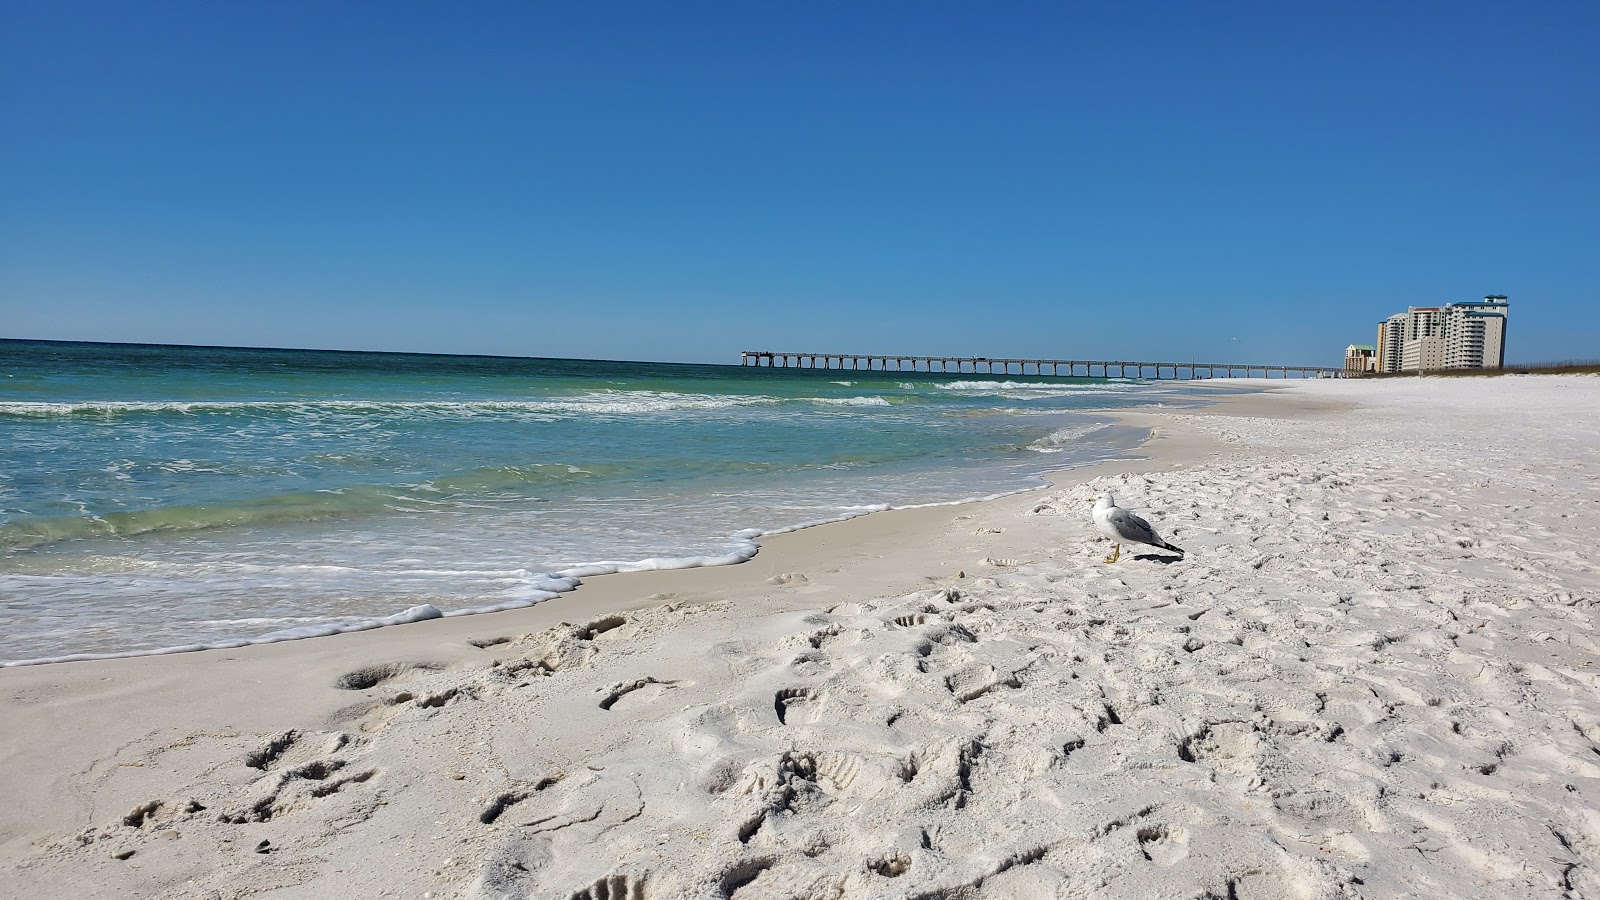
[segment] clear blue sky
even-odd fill
[[[1347,342],[1371,343],[1378,320],[1410,305],[1511,295],[1510,360],[1600,357],[1600,3],[559,3],[0,2],[0,336],[729,362],[743,349],[1236,360],[1338,365]]]

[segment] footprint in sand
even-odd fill
[[[868,867],[873,873],[886,878],[895,878],[907,872],[911,866],[911,860],[903,854],[890,855],[868,862]]]
[[[593,641],[601,638],[609,640],[625,636],[625,634],[615,632],[629,622],[625,617],[618,615],[612,615],[597,619],[579,628],[576,633],[580,639]]]
[[[303,808],[354,785],[364,784],[379,774],[377,769],[352,770],[347,760],[340,758],[337,753],[352,746],[351,736],[343,733],[328,734],[320,750],[312,745],[308,735],[298,731],[288,731],[271,739],[259,749],[247,755],[243,764],[262,773],[256,780],[257,789],[265,788],[265,793],[246,806],[220,813],[216,819],[225,824],[244,824],[265,822]],[[142,807],[129,815],[142,821],[156,810],[151,808],[140,815]],[[191,803],[196,811],[205,807]]]
[[[565,623],[540,633],[527,635],[515,640],[514,644],[529,648],[520,659],[497,660],[492,663],[495,679],[502,682],[512,682],[522,678],[546,676],[585,665],[601,652],[604,643],[635,637],[639,628],[622,615],[607,615],[580,625]]]
[[[403,690],[372,704],[351,708],[335,717],[342,719],[353,719],[361,732],[371,734],[387,729],[394,720],[414,710],[433,710],[458,702],[478,699],[478,694],[469,687],[450,687],[435,691]]]
[[[792,710],[801,706],[814,703],[814,693],[811,688],[804,687],[784,688],[775,694],[774,707],[779,724],[787,724]]]
[[[441,666],[431,663],[391,662],[368,666],[348,672],[335,680],[334,687],[343,690],[367,690],[390,681],[396,680],[415,672],[432,672],[440,670]],[[477,646],[489,646],[486,642]]]
[[[1019,689],[1022,685],[1017,673],[1002,674],[992,666],[986,663],[982,663],[959,670],[945,678],[945,686],[958,703],[965,704],[973,701],[991,692],[1002,688]]]
[[[649,896],[648,875],[614,874],[603,877],[592,884],[570,894],[567,900],[646,900]]]
[[[108,856],[117,861],[126,861],[132,858],[153,838],[169,840],[181,837],[180,829],[185,829],[201,821],[197,816],[208,808],[196,800],[166,802],[158,799],[137,805],[114,824],[88,830],[71,837],[67,846],[74,850],[86,847],[104,847],[100,842],[109,842]]]
[[[1139,828],[1136,835],[1141,853],[1145,859],[1163,867],[1171,866],[1189,856],[1189,833],[1186,828],[1178,827],[1170,829],[1163,825],[1152,825]]]
[[[509,809],[561,781],[565,774],[558,771],[544,777],[526,787],[504,792],[494,797],[480,813],[478,819],[482,824],[491,825],[498,821]]]
[[[631,682],[619,683],[603,689],[605,696],[598,704],[601,709],[607,711],[615,710],[620,703],[623,707],[638,703],[652,703],[657,700],[667,691],[677,686],[679,682],[671,680],[659,680],[653,677],[645,677]]]

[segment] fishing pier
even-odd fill
[[[1112,377],[1166,380],[1188,380],[1243,377],[1319,378],[1342,377],[1346,374],[1342,368],[1298,366],[1122,361],[934,357],[872,354],[789,353],[765,351],[746,351],[741,353],[741,365],[758,367],[961,374],[1024,375],[1070,377]]]

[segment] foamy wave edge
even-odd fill
[[[1058,429],[1049,434],[1026,445],[1024,449],[1032,452],[1045,453],[1056,453],[1068,451],[1074,442],[1110,427],[1110,423],[1096,423],[1092,422],[1073,425]]]
[[[1129,380],[1107,379],[1102,381],[1080,382],[1019,381],[1011,380],[993,381],[981,380],[961,380],[934,383],[937,388],[950,391],[991,392],[1005,390],[1036,390],[1069,393],[1082,393],[1100,391],[1106,391],[1110,387],[1137,388],[1139,383]]]
[[[0,403],[0,415],[35,418],[140,413],[213,413],[278,411],[294,413],[492,413],[515,412],[538,413],[637,413],[726,408],[784,403],[784,398],[756,395],[729,395],[721,397],[703,397],[665,392],[640,391],[636,392],[604,392],[559,399],[412,400],[398,401],[327,398],[308,400],[168,401],[17,401]]]
[[[1040,490],[1038,485],[998,493],[947,501],[904,505],[878,504],[850,509],[841,515],[765,530],[748,528],[731,535],[736,550],[719,556],[657,557],[634,561],[602,561],[582,564],[529,579],[537,585],[521,598],[496,604],[443,612],[431,604],[422,604],[390,616],[335,624],[302,626],[258,636],[125,652],[85,653],[0,662],[0,668],[6,668],[74,662],[172,655],[192,652],[227,649],[329,636],[436,619],[477,615],[529,607],[553,599],[582,585],[582,578],[630,572],[657,571],[740,564],[754,558],[760,551],[759,539],[853,519],[874,513],[898,509],[917,509],[956,506]]]

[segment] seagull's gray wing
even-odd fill
[[[1160,546],[1160,540],[1156,535],[1151,525],[1145,519],[1119,507],[1111,510],[1107,518],[1112,527],[1123,540],[1156,546]]]

